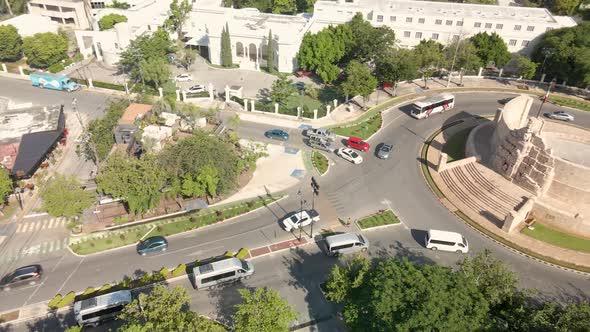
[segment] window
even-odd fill
[[[547,27],[546,30],[546,32],[550,31],[554,28],[550,27]]]
[[[413,19],[412,17],[406,17],[406,23],[412,23]]]
[[[486,29],[488,29],[492,28],[492,23],[486,23],[485,26]]]
[[[395,22],[396,20],[396,16],[390,16],[390,22]]]
[[[436,25],[441,25],[442,24],[442,20],[440,19],[436,19],[435,22]]]
[[[509,42],[509,46],[516,46],[517,42],[517,40],[511,39]]]
[[[531,32],[535,30],[533,29],[536,27],[532,26],[527,26],[527,31]]]
[[[449,246],[453,246],[457,245],[453,242],[438,240],[431,239],[430,242],[430,244],[436,244]]]
[[[420,39],[422,38],[422,32],[416,32],[415,34],[415,38]]]
[[[514,27],[514,31],[520,31],[522,26],[520,25],[515,25]]]
[[[439,38],[439,34],[437,33],[433,33],[432,36],[432,38],[430,39],[434,40],[438,40]]]
[[[501,30],[503,28],[503,24],[496,24],[496,29]]]
[[[208,283],[222,279],[230,277],[235,276],[235,271],[231,271],[231,272],[224,273],[212,276],[201,280],[201,284],[205,284]]]
[[[409,38],[411,36],[411,32],[407,31],[404,31],[404,36],[405,38]]]
[[[377,15],[377,22],[383,22],[383,15]]]
[[[457,42],[459,39],[459,35],[453,35],[452,40],[453,42]]]
[[[334,251],[338,250],[345,249],[353,247],[354,243],[348,243],[350,244],[341,245],[332,247],[331,250]]]
[[[446,20],[446,25],[448,26],[452,25],[453,21],[451,20]]]
[[[481,26],[481,22],[475,22],[474,25],[475,28],[480,28]]]
[[[419,18],[419,19],[418,23],[423,24],[425,23],[425,18]]]
[[[521,44],[523,47],[527,47],[529,43],[529,41],[525,40],[523,40]]]
[[[123,310],[125,306],[125,304],[120,304],[115,306],[87,314],[81,316],[83,321],[89,320],[93,318],[105,316],[112,316],[113,314],[117,314]]]
[[[119,49],[119,47],[118,43],[114,43],[115,49]]]
[[[456,26],[463,26],[463,21],[457,21],[456,24]]]

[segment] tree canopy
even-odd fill
[[[490,34],[483,32],[484,33],[479,33],[470,38],[471,41],[476,49],[476,55],[483,61],[483,65],[486,66],[492,62],[493,62],[498,69],[506,65],[511,60],[511,55],[504,40],[495,32]]]
[[[22,56],[22,47],[23,43],[22,39],[17,30],[14,26],[10,25],[0,26],[0,61],[15,61],[19,60]]]
[[[455,61],[454,69],[462,69],[465,71],[470,71],[477,70],[483,65],[481,60],[477,54],[477,50],[471,41],[467,39],[468,40],[462,40],[456,41],[448,45],[444,50],[447,65],[448,63],[449,71],[454,57]]]
[[[126,22],[129,20],[126,16],[114,13],[103,16],[98,22],[98,24],[101,31],[106,30],[108,30],[114,27],[114,25],[119,23]]]
[[[118,64],[120,70],[130,74],[130,76],[133,80],[137,80],[141,78],[141,73],[140,68],[141,60],[150,61],[153,59],[166,59],[166,54],[173,52],[174,48],[167,31],[159,28],[156,32],[150,35],[142,35],[131,41],[126,50],[121,53],[120,60]]]
[[[347,63],[353,60],[356,60],[362,63],[373,62],[381,55],[390,53],[394,48],[396,41],[394,31],[386,26],[374,27],[367,21],[363,17],[362,13],[357,13],[346,25],[350,28],[352,39],[349,41],[345,39],[346,51],[343,62]]]
[[[270,94],[270,98],[273,103],[277,103],[281,105],[285,105],[289,97],[295,93],[296,93],[296,89],[293,85],[293,81],[286,78],[285,76],[281,76],[280,78],[274,81],[271,87]]]
[[[521,76],[525,79],[532,79],[534,76],[536,72],[538,65],[538,64],[532,61],[528,58],[521,55],[516,55],[515,57],[515,61],[517,74]]]
[[[2,167],[0,167],[0,205],[3,205],[6,200],[7,196],[13,191],[13,186],[12,179],[10,178],[8,170]]]
[[[229,28],[226,22],[226,26],[222,29],[221,38],[221,48],[220,52],[221,60],[221,65],[224,67],[229,67],[233,66],[233,58]]]
[[[156,88],[159,88],[166,82],[170,79],[171,73],[170,69],[166,61],[162,58],[153,58],[149,59],[140,61],[140,66],[143,77],[145,82],[150,83]]]
[[[182,29],[185,21],[188,17],[192,9],[192,3],[187,0],[172,0],[170,5],[169,16],[165,22],[165,26],[172,32],[176,32],[179,40],[183,39],[182,38]]]
[[[118,318],[124,322],[123,326],[117,330],[124,332],[150,332],[155,331],[164,332],[187,331],[212,332],[222,332],[226,330],[223,327],[189,310],[190,299],[186,289],[182,287],[176,287],[170,290],[166,286],[158,285],[153,288],[149,294],[142,293],[135,299],[125,307],[123,311]]]
[[[60,35],[49,32],[44,33],[38,33],[32,36],[24,38],[23,43],[23,49],[24,53],[27,58],[27,63],[33,67],[42,68],[46,68],[67,58],[67,51],[68,41]]]
[[[289,331],[289,326],[292,321],[297,318],[297,314],[287,301],[279,296],[278,291],[265,287],[253,290],[247,289],[238,289],[243,302],[237,305],[237,311],[232,318],[235,320],[234,328],[236,332],[285,332]]]
[[[297,4],[295,0],[273,0],[272,3],[272,13],[277,14],[294,14],[297,10]]]
[[[418,69],[418,65],[412,51],[407,49],[398,49],[383,56],[379,57],[376,63],[376,69],[375,74],[380,82],[388,82],[393,83],[414,78]]]
[[[81,183],[73,176],[65,176],[57,173],[53,178],[48,181],[42,188],[40,194],[43,201],[42,205],[42,209],[48,212],[51,216],[58,217],[71,217],[81,215],[83,211],[91,206],[95,199],[95,194],[91,191],[87,191],[81,188]]]
[[[366,98],[374,91],[377,86],[377,80],[371,73],[370,69],[365,65],[353,59],[348,65],[345,70],[346,76],[346,80],[340,85],[346,96],[353,96],[360,95],[365,98]]]
[[[83,152],[87,160],[91,160],[96,163],[106,160],[107,157],[115,142],[114,135],[114,130],[125,109],[129,105],[126,100],[112,101],[107,108],[105,116],[99,119],[94,119],[89,122],[87,130],[87,139],[83,147]]]

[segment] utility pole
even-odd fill
[[[302,192],[300,188],[297,193],[297,194],[300,198],[300,210],[299,219],[301,219],[303,210],[303,203]],[[302,235],[302,228],[303,227],[299,226],[299,241],[301,241]]]
[[[320,186],[319,185],[316,181],[314,177],[313,176],[311,180],[312,194],[312,210],[316,209],[315,208],[314,204],[315,198],[315,196],[319,196],[319,190]],[[314,222],[312,219],[311,224],[310,238],[314,239],[313,238],[313,226]]]
[[[450,84],[450,82],[456,59],[459,47],[461,40],[462,32],[462,28],[458,39],[459,40],[457,40],[454,54],[452,62],[451,68],[448,74],[448,78],[446,86],[448,88]]]
[[[554,78],[549,85],[545,95],[544,96],[541,104],[539,108],[537,113],[536,118],[539,118],[543,106],[547,100],[550,92],[551,88],[555,86],[556,82],[556,79]]]

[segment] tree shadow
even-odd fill
[[[72,309],[64,313],[56,313],[54,312],[49,314],[45,317],[31,321],[26,323],[26,329],[29,331],[49,332],[50,331],[64,331],[69,327],[77,324]],[[0,330],[1,331],[9,331],[9,329],[4,330]]]
[[[242,303],[241,296],[238,291],[240,289],[249,289],[254,290],[254,288],[247,287],[242,283],[240,281],[229,284],[220,285],[213,288],[208,288],[206,291],[207,295],[211,300],[216,301],[215,308],[215,313],[209,313],[217,318],[219,322],[228,326],[234,325],[233,316],[237,311],[236,305]]]
[[[269,88],[260,88],[257,94],[257,98],[261,100],[270,100],[270,98],[271,92]]]

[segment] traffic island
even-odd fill
[[[382,125],[382,116],[380,112],[373,115],[367,119],[360,122],[340,127],[333,128],[332,131],[336,134],[345,137],[355,136],[365,140],[372,136],[374,134],[381,129]]]
[[[321,153],[317,151],[313,151],[312,156],[312,162],[314,167],[322,177],[328,171],[329,167],[329,162],[326,156],[325,156]]]
[[[357,221],[357,224],[361,230],[365,230],[375,228],[380,228],[389,226],[394,225],[401,224],[401,222],[392,210],[383,210],[379,212],[368,216],[361,219]]]

